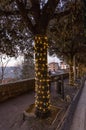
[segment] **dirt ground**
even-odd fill
[[[64,82],[63,86],[64,84],[64,98],[63,100],[62,95],[58,94],[56,90],[57,89],[55,89],[57,84],[55,82],[53,86],[52,84],[52,88],[54,85],[54,89],[51,90],[55,92],[52,92],[55,94],[51,94],[52,96],[51,101],[54,106],[60,107],[62,111],[61,112],[58,116],[57,119],[58,119],[55,124],[54,123],[53,130],[57,129],[56,128],[60,129],[60,126],[62,122],[68,108],[74,97],[77,93],[80,88],[80,83],[81,85],[80,80],[77,80],[74,86],[70,86],[68,82],[68,79],[65,79]]]

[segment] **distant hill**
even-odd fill
[[[4,78],[16,78],[16,73],[18,77],[19,74],[20,76],[21,71],[19,70],[22,70],[17,68],[19,67],[15,67],[11,66],[13,67],[6,67],[5,71]],[[1,74],[1,66],[0,68],[0,76]]]

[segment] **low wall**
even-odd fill
[[[7,100],[7,99],[15,97],[26,92],[34,90],[33,91],[35,90],[35,79],[26,79],[24,80],[11,83],[5,84],[0,85],[0,102]],[[55,82],[55,79],[54,79],[56,76],[56,80],[57,82],[57,78],[60,78],[58,77],[63,75],[63,78],[66,78],[68,75],[68,73],[64,73],[66,74],[59,74],[51,77],[51,82]]]
[[[34,90],[35,86],[35,80],[33,79],[28,79],[24,80],[11,83],[5,84],[0,85],[0,102],[4,101],[10,98],[15,97],[23,93]]]

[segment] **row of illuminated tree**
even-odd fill
[[[76,0],[68,1],[63,10],[58,10],[58,5],[60,1],[61,0],[49,0],[45,1],[41,0],[42,1],[36,0],[12,0],[4,1],[6,0],[1,0],[0,11],[0,50],[1,52],[11,56],[18,56],[19,51],[20,52],[26,54],[33,54],[34,56],[33,49],[33,40],[35,43],[34,51],[35,53],[35,88],[36,92],[35,107],[35,112],[37,116],[41,117],[48,116],[50,113],[51,107],[50,109],[51,104],[50,101],[49,80],[48,72],[47,67],[47,53],[48,47],[51,54],[55,53],[59,56],[63,55],[67,62],[69,63],[70,67],[69,80],[70,78],[70,84],[74,85],[73,74],[73,59],[77,59],[77,63],[81,64],[82,63],[86,64],[85,63],[85,53],[84,51],[86,46],[85,45],[84,25],[83,24],[83,11],[84,5],[82,0]]]

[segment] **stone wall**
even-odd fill
[[[26,92],[34,90],[32,91],[36,90],[34,89],[35,87],[35,80],[33,79],[27,79],[25,80],[19,81],[12,83],[4,84],[0,85],[0,102],[7,100],[7,99],[15,97],[21,94]]]
[[[32,91],[33,90],[34,92],[35,88],[35,79],[26,79],[24,80],[11,83],[5,84],[0,85],[0,102],[7,100],[7,99],[15,97],[26,92]],[[68,73],[64,73],[66,74],[63,74],[56,75],[51,77],[51,82],[55,82],[55,77],[57,82],[57,78],[61,77],[59,78],[61,78],[62,75],[63,75],[63,77],[64,79],[68,77]]]

